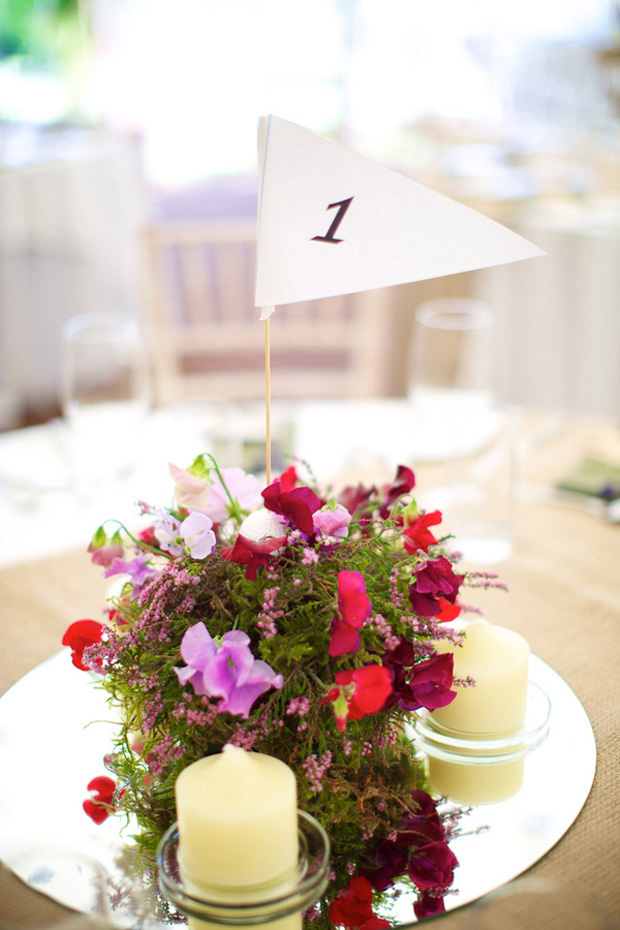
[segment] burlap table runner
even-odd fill
[[[488,619],[519,631],[529,640],[533,651],[560,673],[581,700],[594,727],[598,750],[597,770],[592,792],[580,816],[564,838],[532,870],[533,875],[551,879],[569,895],[578,892],[603,903],[609,914],[620,921],[620,801],[618,794],[620,771],[618,728],[620,708],[620,527],[607,525],[583,513],[551,507],[518,504],[516,514],[516,542],[513,556],[499,568],[502,579],[510,585],[510,592],[482,591],[473,593]],[[61,637],[69,622],[84,616],[99,616],[106,584],[85,553],[71,552],[41,561],[8,568],[0,572],[0,691],[4,691],[25,672],[60,648]],[[0,873],[0,916],[9,926],[39,928],[71,914],[22,885],[4,869]],[[476,927],[476,904],[440,918],[445,930]],[[540,927],[553,927],[552,915],[541,915]],[[90,926],[83,917],[75,927]]]

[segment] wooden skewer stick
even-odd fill
[[[265,318],[265,356],[266,396],[266,482],[268,486],[271,482],[271,382],[270,359],[270,317]]]

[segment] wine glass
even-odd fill
[[[113,313],[96,313],[72,317],[63,324],[61,336],[61,402],[63,415],[69,428],[71,448],[77,487],[85,490],[95,488],[99,481],[126,476],[131,470],[150,403],[150,385],[148,360],[137,319],[129,315]]]

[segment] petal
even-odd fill
[[[202,671],[207,663],[212,659],[216,652],[216,646],[214,641],[203,622],[202,621],[195,624],[186,631],[181,642],[180,650],[182,657],[186,663],[196,669]]]

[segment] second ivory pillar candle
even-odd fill
[[[294,773],[286,764],[273,757],[244,750],[233,746],[225,746],[222,753],[203,758],[183,771],[176,782],[176,798],[180,843],[180,862],[185,879],[201,888],[212,886],[247,889],[283,880],[296,869],[298,852],[297,790]]]

